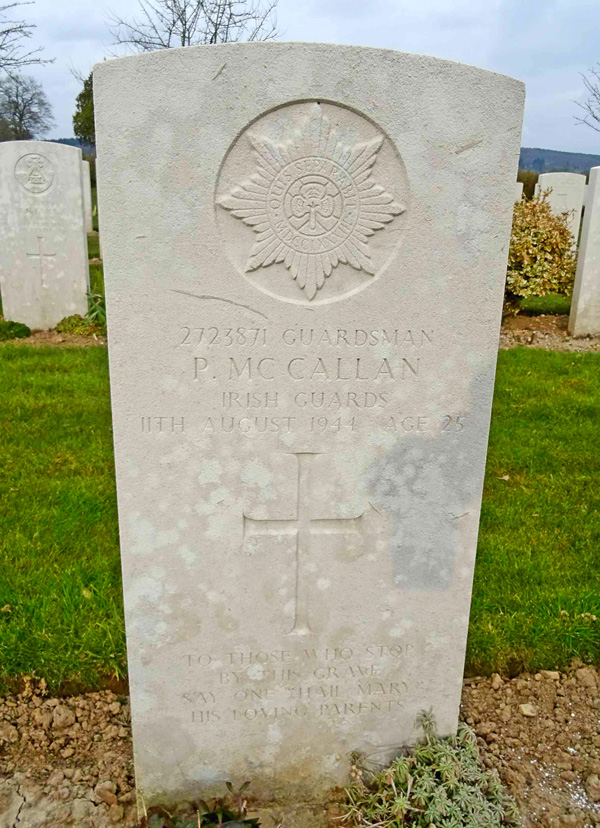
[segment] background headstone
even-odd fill
[[[93,208],[92,197],[91,180],[90,163],[84,160],[82,163],[82,175],[83,197],[86,232],[89,233],[93,232]]]
[[[33,329],[50,329],[66,316],[77,313],[84,315],[87,311],[88,262],[82,198],[81,151],[77,148],[51,142],[19,141],[0,143],[0,226],[2,230],[2,243],[0,247],[0,287],[5,318],[24,323]]]
[[[516,182],[515,191],[515,201],[519,201],[522,199],[524,183],[522,182]]]
[[[569,323],[569,331],[573,336],[600,335],[600,167],[593,167],[590,172],[577,266]]]
[[[569,227],[574,238],[575,245],[577,244],[582,210],[585,195],[586,175],[559,172],[557,173],[544,173],[539,176],[535,189],[536,196],[542,190],[552,189],[549,198],[549,202],[554,213],[558,214],[568,211],[572,211],[569,221]]]
[[[99,190],[110,334],[111,380],[137,785],[147,803],[222,790],[223,782],[251,779],[253,793],[308,795],[346,780],[352,750],[382,761],[416,738],[415,718],[431,707],[442,735],[456,729],[523,110],[524,85],[502,75],[417,55],[333,45],[253,43],[170,50],[101,63],[94,71]]]

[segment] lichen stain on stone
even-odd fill
[[[473,496],[468,490],[468,482],[472,476],[468,453],[459,454],[456,450],[444,452],[439,439],[426,441],[417,436],[406,435],[401,443],[395,445],[368,470],[370,499],[375,509],[386,511],[390,524],[390,549],[394,565],[394,580],[397,585],[410,589],[447,589],[453,581],[453,566],[462,546],[456,521],[449,520],[449,516],[469,512]]]

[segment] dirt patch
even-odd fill
[[[0,346],[9,344],[30,346],[34,347],[45,346],[80,347],[91,347],[106,346],[106,337],[100,337],[96,335],[89,336],[74,334],[58,333],[54,330],[48,331],[34,331],[31,336],[23,339],[16,339],[0,342]]]
[[[520,315],[503,321],[500,337],[500,348],[504,349],[519,346],[565,351],[600,351],[600,337],[572,338],[568,333],[567,328],[569,316],[565,315],[550,315],[530,316]]]
[[[137,825],[128,698],[106,691],[65,698],[47,698],[26,688],[22,694],[0,699],[0,828],[110,828],[132,828]],[[486,767],[496,767],[520,806],[526,828],[600,828],[600,675],[596,669],[576,662],[568,673],[546,672],[509,679],[499,677],[466,679],[461,714],[475,728]],[[307,825],[307,808],[296,803],[288,808],[265,808],[260,813],[267,828],[277,825],[281,819],[284,828]],[[330,802],[326,810],[315,808],[309,817],[311,828],[334,824]]]
[[[567,674],[550,671],[504,680],[496,674],[490,679],[471,679],[466,681],[463,696],[463,718],[476,729],[486,766],[497,769],[519,803],[527,828],[585,828],[600,826],[600,676],[595,668],[576,663]]]
[[[22,695],[0,699],[0,828],[63,828],[70,825],[79,828],[107,828],[111,826],[135,826],[137,822],[128,700],[109,691],[98,692],[70,698],[49,698],[26,691]]]

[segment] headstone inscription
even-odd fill
[[[84,160],[82,163],[82,177],[83,197],[84,209],[86,232],[89,233],[93,232],[93,206],[92,201],[91,178],[90,163]]]
[[[20,141],[0,143],[0,225],[4,232],[0,249],[0,287],[5,318],[24,323],[33,329],[50,329],[64,317],[75,313],[86,314],[87,308],[88,263],[83,211],[81,172],[81,151],[76,148],[51,142]]]
[[[571,213],[569,220],[569,228],[574,238],[575,245],[577,244],[581,219],[582,210],[585,196],[586,176],[580,174],[560,172],[556,173],[546,173],[540,174],[535,190],[536,194],[544,190],[551,189],[549,200],[552,210],[556,215],[567,211]]]
[[[583,222],[574,288],[569,321],[569,333],[577,337],[590,335],[595,336],[600,335],[600,167],[595,167],[590,170],[588,190]]]
[[[525,88],[515,80],[459,64],[396,52],[331,45],[254,43],[171,50],[102,63],[94,71],[99,186],[110,332],[113,410],[137,783],[147,803],[222,789],[223,780],[252,780],[257,795],[309,795],[346,780],[353,749],[384,760],[417,737],[415,717],[430,707],[444,735],[456,729]]]

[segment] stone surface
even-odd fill
[[[26,324],[33,329],[51,329],[65,316],[76,313],[85,314],[87,310],[88,265],[82,194],[81,151],[76,148],[51,142],[19,141],[0,143],[0,225],[2,229],[2,243],[0,247],[0,288],[5,318]]]
[[[540,174],[535,190],[536,194],[543,190],[552,189],[549,199],[553,212],[557,214],[567,211],[571,212],[569,227],[574,238],[575,245],[578,240],[582,209],[584,203],[586,183],[586,176],[580,174],[559,172],[557,173],[546,173]]]
[[[576,337],[600,335],[600,167],[593,167],[590,172],[589,184],[579,249],[574,289],[569,321],[569,333]]]
[[[526,717],[533,717],[537,716],[537,711],[534,705],[527,703],[519,705],[519,710],[522,715]]]
[[[522,199],[523,193],[523,182],[516,182],[515,189],[515,201],[519,201]]]
[[[523,106],[524,86],[513,79],[451,62],[387,51],[327,45],[254,43],[171,50],[101,63],[95,70],[99,192],[110,330],[111,378],[137,785],[146,803],[223,792],[223,782],[251,779],[253,795],[312,795],[347,780],[352,750],[383,762],[416,737],[415,718],[431,707],[442,734],[456,729]]]
[[[83,160],[82,163],[82,176],[83,198],[84,212],[86,232],[89,233],[93,232],[93,217],[92,213],[93,209],[92,198],[91,181],[90,162]]]

